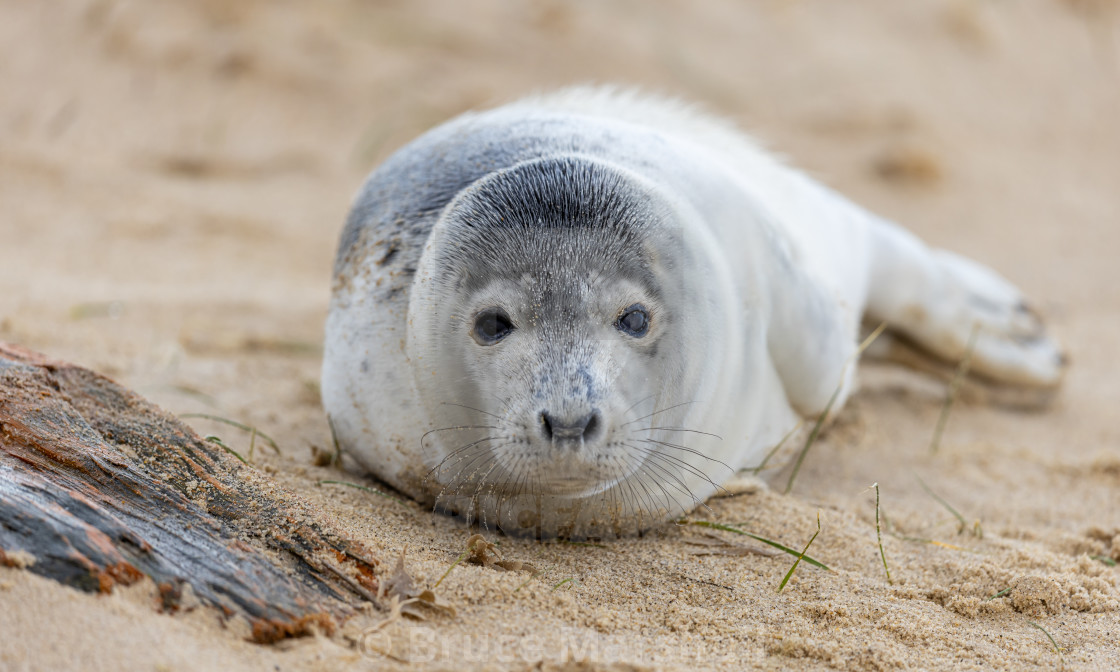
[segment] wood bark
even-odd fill
[[[204,440],[177,419],[106,378],[84,368],[53,360],[19,347],[0,343],[0,564],[19,567],[87,592],[106,592],[149,576],[159,588],[162,609],[173,611],[193,603],[188,594],[230,616],[240,614],[250,621],[256,641],[267,642],[315,630],[330,631],[361,602],[376,597],[378,561],[359,543],[340,533],[310,505],[212,443]]]

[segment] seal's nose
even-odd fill
[[[547,412],[540,413],[540,421],[543,435],[548,441],[569,442],[587,441],[595,436],[601,424],[598,412],[594,410],[583,416],[558,417]]]

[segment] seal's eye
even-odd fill
[[[497,308],[492,308],[481,311],[476,317],[472,335],[478,344],[486,346],[492,345],[500,341],[513,330],[514,326],[505,312]]]
[[[616,328],[629,335],[638,338],[645,336],[649,328],[649,317],[647,309],[642,304],[635,304],[625,309],[615,324]]]

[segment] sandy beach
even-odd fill
[[[403,551],[412,577],[455,611],[415,622],[371,605],[332,634],[265,645],[249,643],[244,625],[205,608],[162,614],[150,581],[102,595],[83,594],[16,568],[0,567],[0,670],[671,669],[1120,670],[1120,426],[1115,422],[1120,376],[1120,4],[1111,0],[848,0],[514,2],[429,0],[290,2],[0,0],[0,338],[95,369],[177,414],[204,413],[240,420],[276,438],[280,454],[257,449],[253,463],[376,553],[388,573]],[[456,562],[473,532],[422,507],[321,480],[385,487],[344,468],[315,465],[332,440],[319,400],[319,370],[333,256],[347,209],[365,175],[398,147],[444,119],[546,88],[581,82],[618,82],[692,100],[734,121],[794,165],[928,241],[990,264],[1029,295],[1072,360],[1064,386],[1047,410],[1026,412],[964,394],[954,405],[936,454],[929,447],[947,390],[946,381],[875,362],[861,367],[862,387],[814,447],[789,495],[782,472],[691,513],[687,519],[729,525],[798,549],[822,526],[809,554],[833,571],[802,564],[781,592],[777,589],[794,560],[742,535],[693,524],[667,524],[641,537],[587,545],[486,535],[506,558],[532,564],[531,572]],[[247,451],[250,437],[224,425],[191,418],[197,431]],[[876,484],[889,583],[876,537]]]

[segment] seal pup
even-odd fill
[[[606,88],[574,88],[455,118],[402,148],[369,176],[352,206],[337,254],[324,354],[321,396],[341,447],[363,467],[408,495],[482,525],[543,536],[624,534],[641,530],[699,505],[737,470],[752,466],[801,420],[821,415],[837,388],[836,410],[853,390],[860,321],[886,322],[892,330],[944,360],[960,360],[977,325],[971,370],[1005,384],[1056,387],[1064,360],[1017,289],[993,271],[953,253],[931,249],[907,231],[860,208],[765,153],[731,125],[670,100]]]

